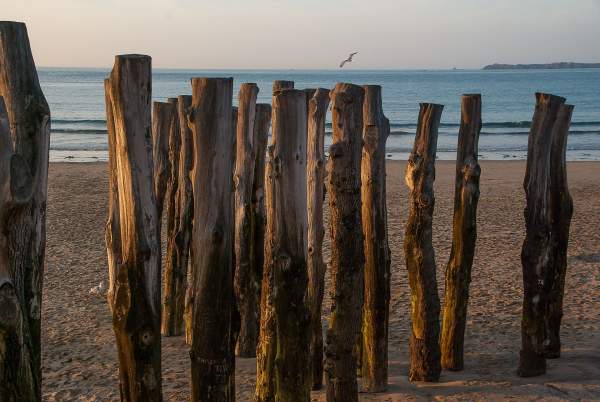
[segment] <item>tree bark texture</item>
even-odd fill
[[[432,242],[432,220],[435,200],[434,195],[435,165],[438,131],[443,106],[434,104],[421,104],[417,129],[413,150],[409,158],[405,178],[409,191],[409,214],[406,226],[404,245],[404,249],[411,293],[411,312],[412,326],[409,345],[410,358],[409,381],[438,381],[441,372],[439,338],[439,323],[440,303],[437,286],[435,258]]]
[[[551,154],[553,141],[554,128],[559,110],[566,100],[557,96],[538,93],[536,97],[536,106],[529,135],[527,163],[524,184],[526,199],[526,207],[524,212],[526,232],[521,255],[523,274],[524,295],[521,326],[522,344],[518,372],[521,377],[530,377],[544,374],[546,370],[544,343],[546,339],[545,320],[548,295],[547,276],[552,266],[553,251],[552,236],[552,217],[550,187]]]
[[[0,352],[0,376],[0,399],[4,401],[30,401],[41,400],[41,306],[45,251],[47,183],[50,130],[50,110],[40,86],[25,24],[5,21],[0,23],[0,95],[3,99],[0,119],[2,127],[0,181],[2,192],[0,196],[0,214],[2,218],[0,240],[0,294]]]
[[[467,318],[467,310],[469,295],[469,288],[477,235],[476,216],[479,193],[479,186],[480,168],[478,162],[478,141],[481,128],[481,95],[464,95],[461,101],[461,123],[458,138],[454,206],[452,247],[449,261],[446,269],[445,290],[445,297],[442,326],[441,345],[441,359],[442,367],[454,371],[462,370],[464,365],[464,337]]]
[[[388,120],[383,114],[381,87],[376,85],[364,86],[365,96],[363,108],[363,143],[361,174],[362,221],[364,236],[364,251],[365,255],[363,319],[362,326],[362,385],[365,390],[371,392],[382,392],[387,388],[388,370],[388,334],[390,291],[390,274],[391,254],[388,241],[386,195],[386,173],[385,148],[390,129]]]
[[[559,110],[556,122],[554,126],[553,141],[551,156],[550,181],[552,225],[552,265],[547,278],[548,298],[548,303],[546,315],[546,331],[545,354],[546,358],[556,358],[560,357],[561,344],[560,339],[560,329],[563,312],[563,304],[565,280],[567,265],[567,250],[571,220],[573,212],[573,202],[568,189],[566,162],[566,149],[570,123],[574,107],[565,103]]]
[[[191,363],[191,401],[233,401],[235,397],[235,363],[232,345],[232,322],[234,307],[232,245],[233,230],[232,191],[234,134],[232,124],[232,100],[233,78],[193,78],[192,82],[193,98],[188,118],[194,141],[194,161],[191,177],[194,201],[194,220],[191,244],[191,263],[193,288]]]
[[[256,100],[259,91],[257,85],[248,83],[241,85],[238,97],[238,109],[236,133],[236,157],[234,179],[234,194],[235,234],[234,238],[235,266],[234,287],[240,319],[240,330],[237,338],[236,355],[243,357],[255,357],[258,336],[259,316],[258,288],[260,284],[256,282],[254,273],[256,269],[252,257],[253,242],[254,238],[252,231],[252,202],[255,166],[255,153],[256,149],[255,138]]]
[[[112,294],[109,301],[113,315],[113,327],[115,332],[120,366],[120,383],[121,399],[127,401],[162,401],[161,388],[160,282],[160,223],[154,190],[151,123],[151,57],[139,55],[117,56],[107,86],[107,103],[111,106],[107,116],[109,134],[113,135],[110,158],[111,174],[117,174],[109,180],[111,184],[116,183],[118,199],[118,225],[120,229],[120,242],[116,243],[113,237],[106,247],[116,247],[112,254],[121,256],[120,265],[110,267],[116,271],[110,273]],[[116,213],[114,205],[109,210]]]
[[[273,131],[266,171],[266,200],[267,220],[264,275],[262,285],[260,338],[257,350],[257,381],[255,401],[310,401],[309,345],[310,317],[306,301],[308,277],[306,263],[307,234],[306,159],[306,127],[307,121],[305,92],[299,90],[285,89],[276,92],[273,97]]]
[[[364,88],[352,84],[338,83],[330,94],[332,109],[333,142],[329,151],[327,189],[329,194],[331,253],[330,267],[333,287],[331,291],[332,303],[329,325],[326,336],[325,359],[326,396],[328,401],[340,401],[349,402],[358,400],[357,369],[357,358],[355,349],[361,333],[364,275],[364,266],[363,231],[361,219],[361,164]]]
[[[326,116],[329,103],[329,90],[321,88],[311,91],[312,95],[307,96],[308,105],[307,144],[307,199],[308,221],[308,252],[307,257],[308,279],[308,287],[307,300],[311,316],[311,326],[312,330],[310,342],[312,377],[312,389],[321,389],[323,380],[323,332],[321,320],[322,305],[325,285],[325,267],[323,256],[324,225],[323,220],[325,153],[324,152],[324,143]]]

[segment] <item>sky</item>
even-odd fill
[[[558,61],[600,62],[600,0],[212,0],[0,0],[1,19],[26,22],[36,64],[40,66],[67,67],[111,67],[115,54],[140,53],[152,56],[154,68],[227,69],[334,69],[351,51],[359,52],[347,69],[416,69],[479,68],[490,63],[542,63]]]

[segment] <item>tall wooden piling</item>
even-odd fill
[[[364,236],[365,267],[362,333],[362,362],[361,367],[363,388],[370,392],[382,392],[387,388],[388,370],[388,334],[390,291],[390,274],[391,254],[388,241],[386,195],[386,176],[385,145],[390,132],[389,122],[383,113],[381,87],[376,85],[368,85],[363,87],[365,91],[365,98],[363,108],[363,143],[361,174],[362,221]]]
[[[265,261],[261,300],[261,320],[259,345],[257,349],[257,381],[255,399],[262,401],[280,400],[285,401],[309,401],[311,384],[309,367],[310,323],[309,311],[305,301],[308,277],[306,265],[306,226],[307,222],[306,171],[306,127],[307,121],[305,92],[298,90],[286,89],[274,92],[273,101],[273,131],[266,171],[266,197],[267,225],[265,247]]]
[[[179,102],[186,102],[183,96],[178,98],[171,98],[167,101],[175,107],[175,118],[169,129],[169,152],[170,170],[167,182],[167,243],[166,260],[163,278],[163,304],[161,329],[163,336],[180,336],[184,331],[184,303],[187,284],[187,269],[189,250],[189,240],[191,233],[191,224],[189,219],[187,223],[181,222],[191,215],[191,205],[182,200],[182,195],[187,192],[191,199],[191,185],[186,188],[189,184],[189,170],[191,161],[186,161],[186,157],[191,159],[191,145],[185,145],[188,136],[191,144],[191,134],[183,115],[185,108],[191,101],[191,97],[185,97],[189,99],[189,103],[181,107]],[[186,174],[188,177],[181,177],[181,164],[188,163]]]
[[[0,25],[0,95],[3,99],[5,107],[2,111],[2,135],[4,144],[0,150],[2,156],[0,178],[3,190],[0,196],[0,213],[2,217],[0,240],[0,253],[4,253],[4,261],[0,263],[0,328],[5,334],[0,341],[0,357],[0,400],[41,400],[41,314],[42,292],[45,252],[47,183],[50,129],[50,110],[40,86],[25,24],[3,21]]]
[[[565,104],[560,107],[553,130],[553,141],[551,154],[550,181],[552,225],[552,265],[547,276],[548,300],[546,315],[546,331],[545,354],[546,358],[556,358],[560,357],[561,344],[560,339],[560,329],[563,312],[563,303],[565,280],[567,265],[567,250],[571,219],[573,212],[573,201],[570,195],[568,187],[566,163],[566,148],[570,124],[574,106]]]
[[[164,203],[167,196],[167,189],[168,183],[171,173],[171,161],[169,157],[170,136],[171,128],[176,122],[177,117],[176,112],[176,106],[170,103],[164,102],[154,102],[152,106],[152,153],[154,164],[154,189],[159,220],[162,223]]]
[[[177,98],[177,113],[179,122],[180,138],[180,147],[177,173],[178,177],[175,212],[176,216],[176,231],[172,238],[172,245],[167,245],[172,251],[173,260],[172,265],[174,273],[168,276],[173,282],[166,280],[165,287],[168,293],[174,301],[169,304],[173,307],[172,319],[174,328],[178,327],[178,320],[183,319],[187,345],[191,344],[191,312],[192,300],[188,293],[193,287],[188,285],[193,283],[189,268],[190,248],[193,214],[193,190],[190,176],[193,163],[193,154],[194,148],[193,134],[188,124],[187,117],[187,111],[192,103],[192,96],[182,95]]]
[[[255,298],[257,305],[257,309],[258,331],[260,328],[260,309],[262,276],[263,276],[265,231],[266,227],[265,192],[265,164],[267,144],[271,122],[271,104],[257,104],[254,131],[255,156],[253,180],[252,197],[251,231],[253,237],[251,251],[252,269],[251,280],[254,284]]]
[[[251,252],[254,247],[253,242],[254,238],[252,230],[252,202],[255,166],[255,152],[256,148],[255,137],[256,99],[259,91],[256,84],[246,83],[241,85],[238,97],[239,104],[238,109],[236,133],[236,157],[234,179],[234,196],[235,234],[234,238],[235,264],[234,287],[240,319],[240,330],[237,338],[236,355],[243,357],[255,357],[258,337],[259,315],[258,293],[254,274],[255,270]]]
[[[331,93],[333,129],[333,143],[329,150],[327,189],[329,195],[331,251],[330,269],[333,280],[332,299],[332,308],[326,338],[325,354],[326,392],[328,401],[340,401],[349,402],[358,400],[358,389],[356,377],[357,357],[354,352],[354,347],[360,338],[362,315],[364,254],[361,215],[361,163],[364,89],[352,84],[338,83]]]
[[[120,238],[107,242],[107,247],[115,247],[111,255],[121,255],[120,265],[111,267],[116,270],[110,273],[112,294],[109,300],[113,314],[113,327],[115,332],[120,366],[120,389],[122,399],[130,401],[162,401],[161,387],[160,284],[160,249],[159,240],[160,224],[153,185],[153,171],[151,125],[151,57],[139,55],[117,56],[107,86],[107,102],[111,107],[107,115],[109,134],[115,136],[110,156],[111,174],[116,174],[116,178],[111,177],[110,183],[116,183],[119,204],[118,211]],[[115,202],[113,193],[109,202]],[[108,209],[115,212],[115,205]]]
[[[194,161],[191,177],[194,201],[194,221],[191,244],[191,264],[193,283],[192,332],[192,340],[190,352],[191,364],[191,401],[215,400],[232,402],[235,398],[235,363],[232,345],[232,322],[234,306],[232,248],[233,226],[232,196],[233,158],[232,98],[233,78],[193,78],[192,83],[193,99],[188,118],[194,140]]]
[[[323,216],[325,160],[324,145],[326,116],[329,103],[329,90],[322,88],[317,88],[307,99],[308,104],[307,145],[307,178],[308,246],[307,262],[308,276],[308,301],[311,317],[311,325],[312,329],[310,345],[312,376],[312,389],[321,389],[323,380],[323,339],[321,317],[325,283],[325,266],[323,258],[323,245],[324,231]]]
[[[464,336],[466,324],[470,282],[477,235],[476,214],[479,195],[479,186],[480,168],[478,162],[478,141],[481,128],[481,95],[464,95],[461,100],[461,121],[458,139],[456,167],[452,245],[450,257],[446,270],[445,285],[445,297],[442,326],[442,334],[440,339],[442,368],[454,371],[462,370],[464,365]]]
[[[526,199],[525,217],[526,235],[522,249],[521,257],[523,272],[524,295],[521,326],[522,344],[518,372],[521,377],[529,377],[544,374],[546,370],[546,363],[543,344],[546,339],[545,320],[547,301],[547,276],[552,265],[552,217],[550,193],[551,161],[554,128],[559,110],[566,99],[553,95],[537,93],[535,110],[529,136],[527,162],[524,184]]]
[[[409,347],[410,358],[409,381],[438,381],[441,372],[439,338],[439,323],[440,303],[437,286],[435,258],[432,242],[432,220],[435,200],[433,187],[435,176],[435,165],[438,131],[443,106],[434,104],[421,104],[417,129],[413,150],[409,158],[405,178],[409,191],[409,214],[406,226],[404,245],[404,249],[411,293],[411,316],[412,324]]]

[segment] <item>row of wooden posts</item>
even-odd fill
[[[334,89],[297,90],[289,80],[274,82],[272,105],[256,103],[258,89],[255,84],[241,84],[237,109],[233,107],[233,80],[229,78],[192,78],[192,94],[151,105],[151,58],[140,55],[119,56],[105,85],[109,154],[109,215],[106,231],[109,273],[108,297],[117,343],[122,401],[161,400],[161,335],[185,335],[191,350],[191,400],[233,400],[235,396],[235,356],[257,356],[256,401],[307,401],[325,376],[328,401],[357,401],[357,366],[365,390],[375,392],[386,389],[390,287],[390,250],[388,245],[385,170],[385,145],[390,126],[382,111],[381,87],[337,84]],[[41,400],[40,312],[45,236],[45,212],[49,142],[50,112],[40,88],[24,24],[0,22],[0,196],[0,350],[4,350],[0,364],[0,400]],[[404,250],[411,291],[410,381],[438,381],[442,367],[461,371],[469,285],[476,240],[476,210],[479,194],[478,138],[481,127],[481,96],[464,95],[458,141],[452,250],[446,273],[446,294],[440,335],[440,311],[432,237],[433,191],[438,127],[443,105],[421,104],[414,148],[407,165],[406,182],[410,191]],[[545,373],[545,359],[559,357],[567,243],[572,207],[566,180],[566,141],[573,107],[557,96],[538,94],[530,133],[525,188],[527,203],[525,214],[527,232],[522,253],[524,292],[521,357],[518,372],[522,377]],[[322,338],[321,321],[325,268],[322,254],[324,180],[329,200],[331,252],[332,305],[325,342]],[[333,139],[326,164],[324,148],[325,117],[331,103]],[[161,224],[165,208],[167,249],[164,273],[161,268]],[[266,146],[272,119],[271,144]]]

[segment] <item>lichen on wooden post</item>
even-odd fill
[[[0,353],[0,400],[41,400],[41,314],[42,292],[45,253],[47,184],[50,131],[50,110],[40,86],[25,24],[14,22],[2,21],[0,25],[0,96],[4,100],[0,118],[2,126],[2,137],[0,177],[2,188],[0,199],[0,213],[2,217],[0,239],[0,253],[4,254],[0,267],[0,334],[0,350],[5,351]]]
[[[537,93],[535,110],[529,135],[527,161],[524,185],[526,200],[526,207],[524,211],[526,234],[522,249],[521,258],[523,273],[524,294],[521,327],[522,343],[518,371],[520,377],[530,377],[544,374],[546,370],[545,350],[546,330],[545,321],[548,296],[547,276],[552,265],[553,252],[552,247],[552,215],[550,194],[551,160],[554,128],[559,110],[566,99],[553,95]]]
[[[257,283],[254,275],[255,269],[251,254],[254,237],[252,231],[252,202],[255,166],[255,134],[256,100],[259,91],[257,85],[252,83],[246,83],[241,85],[238,97],[238,107],[236,137],[236,158],[234,176],[234,198],[235,234],[234,238],[235,264],[234,287],[240,319],[240,330],[237,338],[236,355],[243,357],[255,357],[258,334],[259,316]]]
[[[390,274],[391,254],[388,241],[386,195],[386,173],[385,148],[390,129],[388,120],[383,113],[381,87],[377,85],[368,85],[363,87],[365,91],[365,98],[363,108],[363,143],[361,173],[362,220],[364,237],[365,267],[362,333],[362,360],[361,369],[363,390],[370,392],[382,392],[387,388],[388,372],[388,334],[390,291]]]
[[[444,308],[443,312],[442,333],[440,340],[442,368],[454,371],[462,370],[464,365],[464,337],[467,318],[467,310],[469,295],[469,288],[477,235],[476,216],[479,193],[479,186],[480,168],[478,162],[478,141],[481,128],[481,95],[463,95],[461,102],[461,121],[458,138],[454,201],[453,229],[452,246],[449,260],[446,270]]]
[[[309,367],[310,321],[309,311],[305,301],[308,277],[306,265],[306,226],[307,222],[306,195],[306,100],[304,91],[289,89],[274,92],[273,101],[273,131],[266,171],[266,197],[267,225],[265,247],[265,261],[261,299],[261,320],[259,344],[257,351],[257,382],[255,399],[261,401],[309,401],[311,384]]]
[[[321,317],[325,283],[325,271],[326,267],[323,258],[323,247],[324,231],[323,216],[325,159],[324,146],[326,116],[329,103],[329,90],[322,88],[310,91],[310,95],[307,98],[308,107],[307,142],[307,183],[308,241],[307,259],[308,279],[308,287],[307,300],[311,315],[311,325],[312,329],[310,345],[312,376],[312,390],[321,389],[323,380],[323,339]]]
[[[420,107],[417,130],[413,149],[408,161],[405,178],[409,191],[409,215],[407,220],[404,243],[404,250],[411,293],[411,329],[409,347],[410,358],[409,381],[438,381],[441,372],[439,338],[439,323],[440,303],[437,286],[435,258],[432,242],[432,220],[435,200],[434,195],[435,163],[437,147],[438,128],[443,108],[443,105],[423,103]]]
[[[191,178],[193,187],[194,219],[191,246],[191,264],[193,284],[192,330],[192,341],[190,350],[191,366],[191,401],[233,401],[235,397],[235,360],[232,345],[232,322],[234,307],[232,245],[233,227],[232,195],[233,155],[232,100],[233,78],[192,78],[193,99],[188,117],[194,140],[194,160]]]
[[[329,150],[327,188],[329,196],[331,251],[330,268],[334,286],[331,291],[332,305],[326,337],[325,356],[325,370],[327,400],[350,402],[358,400],[358,386],[356,378],[357,357],[354,348],[360,338],[362,318],[364,253],[363,244],[363,232],[361,218],[361,163],[364,89],[354,84],[338,83],[330,94],[332,109],[333,142]]]
[[[545,354],[546,358],[560,358],[561,343],[560,338],[560,329],[563,312],[563,304],[565,281],[567,266],[567,251],[571,220],[573,212],[573,202],[568,189],[566,162],[566,153],[568,133],[574,106],[565,104],[560,107],[554,129],[551,156],[550,180],[552,227],[552,266],[547,275],[548,301],[546,315],[546,331]]]
[[[110,178],[111,187],[115,182],[118,196],[118,225],[121,237],[107,241],[107,247],[114,247],[112,255],[120,255],[121,261],[110,274],[112,290],[109,301],[113,315],[113,327],[115,332],[120,366],[120,390],[122,399],[130,401],[162,401],[161,387],[160,284],[160,249],[159,242],[160,224],[154,191],[151,124],[151,57],[139,55],[124,55],[115,57],[115,63],[106,87],[107,103],[110,107],[107,116],[110,139],[110,173],[117,176]],[[109,201],[114,203],[115,197],[113,193]],[[115,205],[109,208],[115,213]]]

